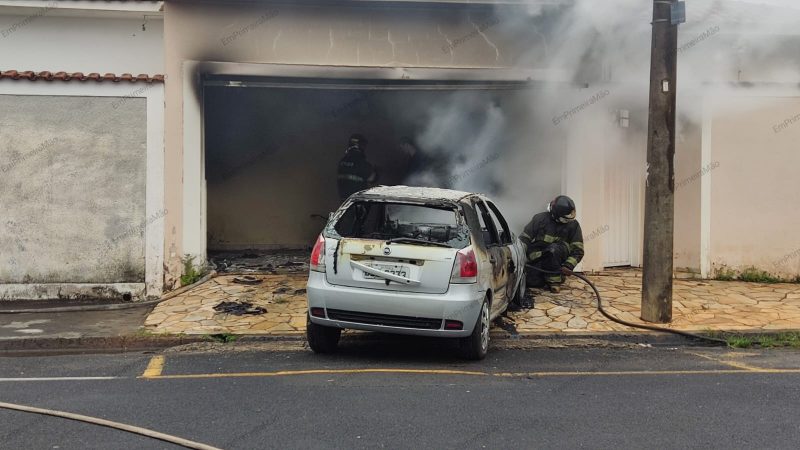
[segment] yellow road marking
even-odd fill
[[[713,357],[705,354],[693,352],[687,352],[690,354],[712,361],[725,365],[739,369],[754,372],[763,372],[771,370],[781,370],[779,369],[767,369],[753,366],[743,363],[732,361],[728,361]]]
[[[716,374],[747,374],[755,371],[736,369],[713,369],[711,370],[671,370],[649,371],[610,371],[588,372],[569,371],[561,372],[545,372],[511,373],[494,373],[490,375],[501,377],[546,377],[569,376],[627,376],[650,375],[693,375]],[[756,372],[763,374],[800,374],[800,369],[761,369]]]
[[[409,374],[453,375],[485,376],[491,374],[486,372],[473,371],[420,369],[404,369],[376,368],[374,369],[323,369],[267,372],[214,373],[206,374],[158,375],[160,376],[146,376],[147,372],[143,376],[143,378],[156,378],[165,379],[188,378],[214,378],[237,377],[269,377],[324,374],[328,375],[349,374],[382,373]]]
[[[155,355],[150,361],[141,378],[153,378],[160,377],[162,373],[165,361],[165,357],[162,355]]]
[[[737,369],[687,370],[635,371],[611,371],[589,372],[570,371],[558,372],[494,372],[447,370],[405,369],[377,368],[375,369],[329,369],[263,372],[218,373],[145,376],[141,378],[162,379],[191,379],[214,378],[261,377],[274,377],[308,375],[334,375],[379,373],[404,374],[449,375],[485,376],[508,378],[537,377],[551,377],[570,376],[575,377],[598,376],[631,376],[654,375],[703,375],[726,374],[748,374],[756,371]],[[762,374],[800,374],[800,369],[760,369],[756,372]]]

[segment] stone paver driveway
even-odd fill
[[[251,275],[262,282],[256,285],[242,285],[234,282],[235,275],[218,276],[180,295],[160,303],[147,318],[145,325],[148,330],[157,333],[211,334],[222,333],[245,334],[304,334],[306,312],[305,297],[306,273],[290,273],[273,275]],[[696,280],[675,280],[673,321],[669,327],[687,331],[800,330],[800,284],[769,284]],[[577,334],[636,330],[607,320],[597,312],[591,292],[579,279],[571,278],[560,294],[531,290],[536,299],[534,309],[507,315],[520,334],[565,333]],[[601,292],[607,312],[627,321],[638,322],[641,290],[641,271],[633,269],[612,271],[590,276]],[[234,313],[214,310],[222,302],[246,302],[266,309],[266,313],[238,315]]]
[[[300,334],[305,332],[306,310],[305,288],[307,277],[305,273],[273,275],[251,275],[262,282],[257,285],[242,285],[234,282],[235,275],[218,276],[178,296],[159,303],[146,320],[145,326],[148,330],[158,333],[210,334],[224,333],[245,334]],[[225,301],[230,302],[246,302],[266,309],[267,313],[254,315],[248,314],[239,315],[215,311],[214,307]]]
[[[800,284],[768,284],[703,280],[675,280],[673,298],[673,322],[666,327],[687,331],[723,330],[727,331],[756,330],[781,330],[800,329]],[[596,309],[594,298],[589,288],[579,280],[572,278],[560,294],[543,293],[537,289],[535,308],[525,312],[511,314],[519,332],[582,331],[600,332],[607,331],[631,331],[631,328],[606,320]],[[606,312],[632,323],[645,323],[639,319],[641,298],[641,271],[632,269],[611,271],[588,277],[596,284],[602,295]]]

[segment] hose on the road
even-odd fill
[[[593,291],[597,301],[597,309],[606,318],[614,322],[630,327],[653,331],[669,333],[693,339],[701,340],[728,345],[727,340],[687,332],[673,329],[644,324],[638,324],[620,319],[612,315],[605,311],[599,291],[593,282],[584,275],[573,271],[572,275],[586,283]],[[527,265],[527,269],[533,269],[546,274],[561,274],[561,272],[548,271],[531,265]]]
[[[37,414],[64,418],[120,430],[163,441],[178,445],[186,448],[200,450],[221,450],[219,448],[147,429],[143,428],[102,419],[73,413],[33,407],[9,403],[0,402],[0,408]]]

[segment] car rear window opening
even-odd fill
[[[457,248],[465,248],[469,243],[469,234],[458,216],[457,210],[423,205],[373,201],[371,202],[355,202],[349,206],[336,223],[334,229],[341,238],[350,238],[405,241],[408,243],[429,244]]]

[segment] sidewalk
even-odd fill
[[[160,303],[145,320],[145,327],[153,333],[212,334],[224,333],[239,334],[303,335],[306,319],[305,286],[306,272],[270,275],[252,275],[262,283],[255,285],[242,285],[234,282],[235,275],[218,276],[183,294]],[[800,284],[769,284],[696,280],[674,280],[674,320],[668,327],[688,331],[767,331],[800,329]],[[520,334],[534,334],[575,335],[612,332],[638,332],[642,331],[608,321],[597,312],[591,290],[579,280],[572,278],[559,295],[532,289],[536,299],[534,309],[517,313],[510,313],[509,317]],[[627,321],[638,323],[641,291],[641,270],[630,269],[610,271],[590,277],[601,292],[607,312]],[[252,315],[215,311],[214,307],[225,301],[250,303]],[[267,309],[262,314],[256,307]]]
[[[153,306],[143,306],[129,309],[110,311],[45,312],[41,313],[0,314],[0,341],[28,339],[70,339],[129,336],[137,334]]]
[[[150,336],[142,331],[144,320],[154,305],[136,305],[127,309],[75,311],[63,312],[47,311],[51,308],[64,308],[56,301],[49,305],[42,305],[40,301],[33,305],[22,302],[0,305],[0,356],[71,352],[96,352],[146,350],[152,350],[179,345],[199,340],[200,336]],[[37,309],[41,312],[7,313],[7,310]]]

